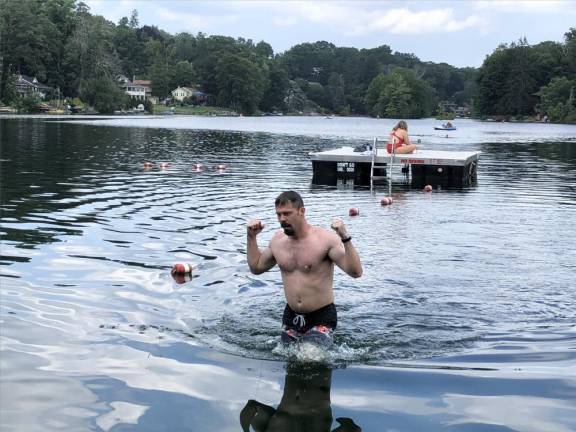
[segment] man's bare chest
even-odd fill
[[[324,245],[316,243],[310,242],[291,244],[287,242],[277,246],[273,251],[274,256],[278,265],[282,271],[287,272],[301,271],[302,272],[311,272],[318,269],[328,261],[328,248]]]

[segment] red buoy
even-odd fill
[[[161,169],[166,169],[170,167],[170,163],[164,162],[159,164]]]
[[[174,273],[173,272],[172,277],[177,284],[183,284],[192,280],[192,275],[190,274],[178,274]]]
[[[358,213],[360,213],[358,208],[350,208],[349,211],[349,216],[356,216],[360,214]]]
[[[221,172],[227,169],[227,166],[224,164],[220,164],[215,166],[215,169]]]
[[[391,204],[391,199],[387,197],[383,197],[380,201],[381,206],[386,206]]]
[[[433,188],[431,185],[427,185],[424,187],[424,191],[427,192],[432,192]]]
[[[191,274],[193,269],[192,264],[186,263],[175,263],[173,265],[171,273],[174,274]]]
[[[154,163],[150,162],[144,162],[143,166],[147,169],[152,168],[154,167]]]
[[[203,169],[203,165],[199,163],[192,165],[192,170],[198,172],[202,171]]]

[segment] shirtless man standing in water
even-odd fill
[[[301,340],[306,340],[325,345],[330,345],[332,341],[332,333],[337,324],[337,315],[334,303],[333,286],[334,263],[351,277],[357,278],[362,275],[362,264],[341,219],[334,219],[331,226],[334,232],[309,224],[305,217],[305,209],[302,198],[297,192],[289,191],[280,194],[275,202],[276,214],[282,230],[277,231],[266,248],[261,251],[258,246],[256,237],[264,228],[260,220],[251,220],[247,226],[247,252],[249,268],[253,274],[260,274],[269,270],[277,263],[281,272],[287,304],[283,313],[282,341],[286,343]]]

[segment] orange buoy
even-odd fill
[[[432,192],[433,189],[431,185],[427,185],[424,187],[424,191],[427,192]]]
[[[174,274],[191,274],[193,269],[192,264],[186,263],[174,263],[171,272],[174,276]]]
[[[358,208],[350,208],[349,211],[349,216],[356,216],[360,214],[358,213],[360,213]]]

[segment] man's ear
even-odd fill
[[[305,207],[301,207],[299,210],[300,213],[303,217],[305,214],[305,209],[306,211]]]

